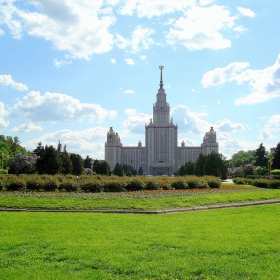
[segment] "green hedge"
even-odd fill
[[[100,175],[82,175],[78,177],[71,175],[40,175],[36,174],[30,175],[25,174],[17,175],[8,174],[4,175],[0,175],[0,189],[12,191],[22,190],[41,191],[56,191],[56,190],[69,192],[73,191],[92,192],[117,192],[128,191],[157,190],[179,189],[210,188],[218,188],[221,186],[221,182],[219,178],[211,176],[205,176],[201,177],[193,176],[171,177],[140,177],[142,176],[132,177],[104,176]]]

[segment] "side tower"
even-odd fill
[[[121,148],[122,146],[120,138],[118,134],[114,132],[112,127],[111,126],[109,130],[107,133],[107,140],[105,143],[105,161],[110,165],[110,169],[113,170],[115,167],[116,163],[120,163],[121,161]]]
[[[203,143],[201,144],[202,152],[205,155],[211,154],[213,152],[218,153],[218,143],[216,140],[216,133],[213,128],[214,127],[211,127],[209,132],[206,133],[203,140]]]
[[[151,119],[149,124],[145,126],[145,150],[146,154],[145,159],[145,167],[144,171],[146,174],[157,175],[172,175],[177,169],[177,149],[178,129],[177,125],[174,125],[172,118],[170,121],[170,107],[166,100],[166,94],[163,85],[162,71],[164,67],[160,65],[160,82],[158,92],[156,96],[156,102],[153,106],[153,119]]]

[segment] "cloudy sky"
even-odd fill
[[[40,141],[45,145],[57,145],[58,141],[67,146],[69,152],[73,152],[103,160],[106,134],[110,127],[119,133],[123,145],[135,145],[140,141],[145,144],[144,126],[152,116],[152,107],[156,100],[160,76],[159,65],[164,65],[163,80],[174,123],[179,127],[179,145],[183,139],[188,146],[200,145],[205,133],[212,125],[217,132],[220,152],[229,159],[234,152],[256,149],[262,142],[268,151],[280,141],[280,9],[279,0],[237,0],[233,1],[197,0],[66,0],[54,1],[30,0],[24,1],[0,0],[0,134],[7,136],[18,136],[23,146],[32,151]]]

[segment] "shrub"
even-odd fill
[[[8,174],[8,170],[2,169],[0,169],[0,174]]]
[[[104,186],[104,191],[107,192],[120,192],[125,191],[124,185],[121,183],[117,181],[113,181],[106,183]]]
[[[280,180],[271,180],[268,182],[269,188],[276,189],[280,189]]]
[[[41,186],[42,182],[41,184],[41,178],[38,176],[31,176],[26,179],[26,189],[31,190],[40,190]]]
[[[171,183],[171,187],[175,189],[186,189],[188,188],[188,184],[186,182],[182,181],[178,180],[180,181],[175,181]]]
[[[221,184],[221,182],[216,180],[208,180],[208,186],[211,188],[220,188]]]
[[[21,190],[25,188],[25,184],[24,180],[21,179],[16,176],[15,175],[13,179],[8,181],[6,185],[6,190],[9,191],[16,191]]]
[[[208,188],[209,188],[209,187],[208,183],[204,180],[199,180],[197,183],[197,188],[201,189]]]
[[[103,187],[101,186],[100,182],[94,182],[90,181],[88,182],[83,182],[80,186],[81,191],[88,192],[99,192],[103,191]]]
[[[68,192],[75,191],[77,191],[79,186],[77,181],[75,180],[67,180],[62,182],[61,182],[59,186],[59,190],[64,190]]]
[[[280,177],[280,170],[278,169],[273,169],[275,170],[271,170],[271,174],[274,175],[279,175]]]
[[[260,188],[268,188],[269,184],[269,180],[261,179],[255,179],[252,183],[252,185]]]
[[[59,186],[58,180],[53,176],[47,175],[43,175],[40,184],[40,190],[47,191],[55,191]]]
[[[138,191],[143,190],[145,189],[145,185],[138,180],[133,180],[131,181],[127,184],[125,188],[126,188],[127,191]]]
[[[159,190],[160,188],[160,186],[154,181],[148,181],[146,184],[146,189],[149,190]]]

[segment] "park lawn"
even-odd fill
[[[103,197],[92,198],[86,194],[75,193],[62,196],[58,193],[48,194],[29,193],[16,196],[5,192],[0,195],[0,208],[12,208],[35,209],[44,209],[79,210],[115,210],[119,209],[132,210],[150,210],[175,209],[188,207],[212,205],[233,203],[264,200],[275,199],[280,199],[280,190],[262,190],[255,188],[253,190],[249,189],[246,191],[235,191],[227,193],[220,193],[217,188],[217,193],[211,194],[195,193],[187,194],[182,196],[164,197],[164,194],[159,197],[141,197],[141,192],[136,192],[134,197],[114,197],[115,195],[107,194]]]
[[[279,218],[280,204],[233,208],[166,215],[155,215],[76,213],[0,212],[0,279],[103,279],[227,279],[279,279],[280,246],[279,237],[280,227]]]

